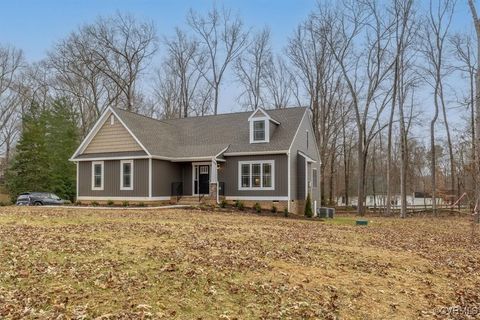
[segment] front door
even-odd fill
[[[194,194],[209,194],[210,174],[209,169],[209,165],[196,165],[195,167],[194,174],[195,172],[194,181]]]

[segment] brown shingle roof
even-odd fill
[[[250,144],[249,137],[249,124],[248,119],[252,112],[243,112],[200,117],[195,117],[166,120],[157,120],[120,109],[114,108],[115,112],[144,146],[152,155],[175,158],[194,157],[209,157],[217,155],[228,147],[225,153],[248,152],[267,152],[288,150],[303,116],[307,109],[303,107],[267,110],[268,114],[281,125],[273,125],[275,129],[269,143]]]

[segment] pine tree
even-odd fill
[[[16,148],[16,152],[6,175],[7,190],[14,200],[20,193],[38,191],[55,193],[62,198],[73,200],[76,193],[75,176],[75,165],[68,160],[73,153],[78,143],[78,130],[76,125],[75,116],[66,100],[58,99],[46,110],[41,110],[37,104],[32,105],[29,112],[22,119],[22,133]]]
[[[44,115],[37,103],[32,103],[29,113],[25,114],[22,119],[22,133],[19,141],[16,147],[16,151],[14,157],[6,174],[6,187],[13,200],[21,192],[48,190],[50,183],[50,179],[47,165],[49,157],[47,148],[46,133],[46,120]]]
[[[75,164],[69,161],[77,146],[78,140],[78,130],[76,125],[75,116],[70,106],[65,99],[59,99],[54,101],[47,115],[47,129],[46,131],[48,144],[47,147],[49,154],[50,184],[51,182],[50,190],[62,198],[65,199],[73,200],[76,193],[76,171]]]

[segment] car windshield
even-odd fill
[[[17,200],[28,200],[29,198],[29,196],[27,195],[20,195]]]
[[[57,195],[53,194],[52,193],[50,197],[55,200],[60,200],[60,199]]]

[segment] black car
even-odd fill
[[[64,200],[52,193],[42,192],[30,192],[26,193],[23,193],[19,195],[15,204],[20,206],[25,205],[25,206],[32,205],[40,206],[41,205],[59,205],[64,204]]]

